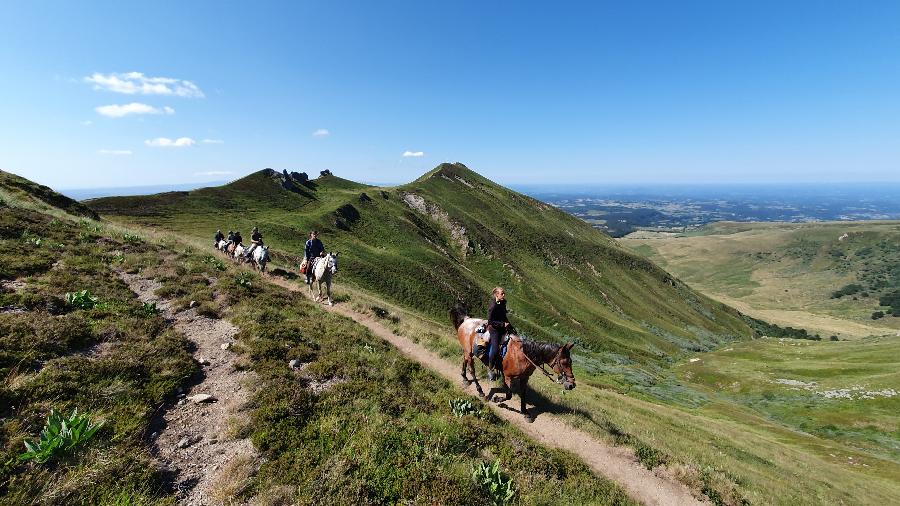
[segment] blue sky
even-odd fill
[[[504,184],[576,183],[900,181],[900,2],[396,2],[30,2],[0,3],[0,167],[58,188],[128,186],[232,179],[264,167],[315,172],[327,168],[344,177],[362,181],[407,182],[443,161],[458,161]]]

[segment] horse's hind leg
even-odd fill
[[[530,423],[534,421],[534,417],[528,413],[527,408],[527,401],[526,397],[527,389],[527,383],[523,381],[520,386],[519,391],[520,400],[521,402],[520,407],[520,411],[523,415],[525,417],[526,421]]]
[[[464,355],[461,370],[462,384],[468,386],[473,382],[467,378],[467,374],[468,360]]]
[[[479,395],[486,398],[482,388],[478,380],[477,374],[475,366],[475,360],[474,356],[469,356],[468,363],[472,377],[472,381],[476,386],[477,391]]]

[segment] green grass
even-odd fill
[[[532,384],[540,394],[539,405],[604,440],[633,447],[644,466],[666,465],[677,477],[718,504],[886,503],[899,496],[897,463],[825,431],[805,432],[790,420],[762,412],[753,404],[712,392],[704,383],[687,381],[674,366],[699,353],[730,347],[751,335],[751,328],[733,311],[693,291],[676,278],[623,249],[583,223],[548,206],[499,187],[459,165],[443,165],[409,185],[383,191],[325,177],[308,196],[282,190],[270,173],[259,173],[222,188],[170,197],[104,199],[90,204],[115,220],[174,231],[204,247],[215,228],[250,228],[250,217],[261,226],[280,266],[296,269],[301,246],[308,228],[321,229],[327,246],[342,252],[337,284],[338,296],[360,311],[378,315],[373,306],[388,312],[384,322],[396,332],[424,344],[447,359],[458,360],[458,346],[446,322],[446,308],[462,299],[478,311],[494,283],[508,287],[515,326],[534,338],[578,341],[574,352],[579,388],[565,393],[537,378]],[[718,280],[735,288],[756,291],[750,281],[767,286],[768,280],[755,280],[748,260]],[[428,201],[425,214],[409,208],[401,198],[411,192]],[[338,208],[351,204],[360,214],[354,222],[339,222]],[[848,466],[830,454],[866,460],[870,468]],[[283,353],[284,347],[270,346],[252,353]],[[449,397],[440,399],[440,408],[450,416]],[[153,216],[140,210],[150,203],[159,207]],[[251,187],[256,195],[249,197],[236,188]],[[366,353],[375,343],[365,342],[357,353]],[[447,223],[466,227],[464,237]],[[461,479],[468,469],[457,469],[451,476]],[[709,259],[719,261],[718,251],[712,247]],[[267,199],[279,204],[268,207],[259,203]],[[361,191],[373,199],[359,200]]]
[[[659,368],[670,358],[694,349],[710,349],[720,342],[748,338],[753,332],[735,312],[696,293],[651,263],[631,253],[585,223],[557,209],[501,187],[458,164],[444,164],[412,183],[388,190],[369,187],[330,176],[318,178],[300,190],[287,189],[280,173],[263,170],[222,187],[141,197],[103,198],[87,202],[93,209],[117,221],[171,231],[205,242],[216,229],[239,229],[245,234],[253,226],[259,226],[272,250],[274,262],[296,270],[309,229],[318,229],[328,249],[341,252],[338,280],[442,322],[448,309],[460,301],[480,314],[494,285],[506,286],[516,327],[533,337],[557,341],[577,339],[583,351],[602,361],[608,353],[629,355],[634,361],[627,369]],[[403,200],[411,194],[424,200],[424,212],[415,209]],[[618,383],[627,384],[629,374],[621,374]]]
[[[198,370],[183,336],[156,312],[140,303],[116,275],[117,269],[161,281],[157,294],[173,300],[177,308],[191,299],[212,305],[217,314],[231,319],[241,329],[234,350],[243,355],[242,366],[258,374],[247,424],[236,426],[237,435],[249,437],[262,455],[244,487],[222,482],[226,500],[285,501],[291,503],[402,503],[487,504],[488,500],[471,476],[472,466],[502,458],[504,475],[513,480],[520,504],[633,504],[615,484],[597,477],[575,456],[535,444],[476,400],[467,416],[455,416],[449,402],[460,394],[451,384],[407,359],[353,321],[323,311],[297,294],[263,282],[258,275],[216,260],[188,245],[142,232],[139,236],[126,230],[3,204],[0,208],[0,233],[13,244],[20,242],[25,229],[46,239],[34,250],[3,249],[0,254],[3,265],[14,253],[27,259],[7,276],[21,285],[0,291],[1,306],[17,308],[0,314],[0,498],[1,504],[175,504],[166,475],[150,455],[149,421]],[[68,414],[76,408],[103,422],[102,428],[77,450],[41,465],[18,460],[26,441],[37,437],[51,408]],[[64,295],[87,289],[99,304],[66,305]],[[317,393],[306,389],[311,381],[335,380],[330,388]],[[286,366],[293,358],[306,362],[303,378]]]

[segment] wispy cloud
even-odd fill
[[[200,172],[193,174],[196,176],[220,176],[232,174],[234,173],[231,171],[203,171],[205,172]]]
[[[119,156],[123,156],[132,155],[132,151],[128,150],[120,150],[100,149],[97,154],[104,155]]]
[[[173,139],[162,137],[153,139],[147,140],[146,139],[145,144],[151,147],[189,147],[194,145],[197,143],[194,139],[187,137],[181,137],[173,140]]]
[[[108,74],[96,73],[84,78],[84,81],[93,84],[94,89],[132,95],[136,94],[145,95],[162,95],[192,98],[204,98],[204,94],[197,85],[190,81],[166,77],[149,77],[140,72],[130,72],[126,73],[112,73]]]
[[[204,144],[224,144],[224,140],[218,139],[203,139],[201,142]]]
[[[406,150],[402,155],[402,157],[406,158],[411,157],[422,157],[426,154],[422,151],[414,151]]]
[[[120,118],[128,115],[155,114],[163,114],[170,115],[176,113],[173,108],[166,106],[161,109],[146,104],[135,102],[127,104],[115,104],[96,107],[95,110],[100,115],[112,118]]]
[[[313,137],[326,137],[330,135],[330,131],[327,129],[316,129],[312,134]]]
[[[90,126],[94,123],[90,120],[86,120],[81,122],[81,125],[86,127],[89,126]]]

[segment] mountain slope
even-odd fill
[[[43,206],[48,206],[59,209],[70,214],[95,219],[100,219],[95,212],[82,204],[43,185],[38,184],[14,174],[0,170],[0,196],[4,193],[9,197],[16,199],[22,199]]]
[[[515,325],[529,335],[557,340],[575,339],[587,350],[586,365],[614,374],[609,363],[664,364],[683,352],[709,349],[724,341],[752,335],[737,313],[696,293],[647,260],[633,254],[578,219],[538,201],[502,187],[459,164],[443,164],[408,185],[387,189],[367,187],[332,176],[321,177],[293,189],[291,177],[266,169],[222,187],[142,197],[103,198],[86,202],[98,212],[143,225],[161,226],[188,235],[206,238],[219,228],[245,231],[257,224],[281,261],[297,262],[309,228],[320,229],[327,247],[342,252],[340,280],[436,319],[443,319],[448,308],[461,301],[479,315],[493,285],[508,286]]]

